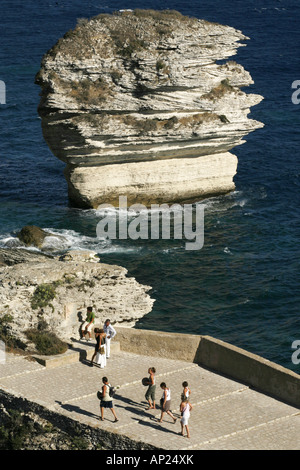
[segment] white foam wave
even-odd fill
[[[12,234],[7,234],[0,236],[0,248],[12,248],[16,249],[21,248],[30,251],[40,252],[52,254],[59,254],[69,250],[89,250],[94,251],[100,254],[115,254],[119,253],[126,254],[136,253],[141,251],[143,247],[136,245],[126,245],[118,243],[118,240],[112,240],[99,237],[92,237],[84,235],[73,230],[64,229],[60,230],[51,228],[42,229],[49,233],[45,238],[41,249],[32,246],[26,247],[18,238]]]
[[[44,230],[54,235],[45,238],[42,248],[46,251],[48,250],[55,251],[64,251],[68,249],[77,250],[84,250],[101,251],[107,248],[111,243],[111,241],[107,239],[87,236],[79,233],[73,230],[67,229],[58,230],[56,229],[48,228]]]
[[[0,237],[0,248],[20,249],[26,249],[29,251],[33,251],[37,252],[41,250],[33,246],[31,247],[25,247],[25,246],[16,236],[10,235],[3,235],[1,236]]]
[[[172,211],[174,214],[179,213],[184,209],[185,203],[173,203],[169,204],[153,204],[148,208],[143,205],[135,204],[128,207],[114,207],[110,205],[96,209],[89,210],[85,212],[86,216],[100,217],[98,218],[113,216],[117,218],[127,217],[130,221],[130,217],[145,216],[145,218],[157,213],[163,214]],[[248,199],[244,196],[242,191],[234,191],[228,195],[214,196],[194,203],[197,207],[199,205],[204,206],[204,210],[210,212],[224,212],[236,206],[243,207],[248,203]]]
[[[203,205],[206,213],[223,212],[230,210],[235,207],[243,207],[248,204],[248,199],[244,195],[242,191],[235,191],[226,196],[218,196],[206,199],[197,203],[197,204]]]
[[[10,236],[6,235],[2,235],[4,236],[0,237],[0,247],[3,248],[13,248],[21,246],[21,242],[15,237]]]
[[[139,207],[138,203],[127,208],[120,208],[108,207],[94,210],[94,216],[99,217],[109,216],[110,215],[120,217],[126,217],[130,219],[132,217],[143,216],[147,217],[152,214],[161,213],[163,214],[171,211],[175,213],[179,213],[183,211],[184,205],[178,204],[171,204],[170,205],[166,204],[158,205],[154,204],[148,208],[142,205]]]

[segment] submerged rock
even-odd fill
[[[250,74],[234,61],[224,61],[233,56],[247,38],[234,28],[184,16],[174,11],[135,10],[119,12],[113,15],[103,14],[88,21],[81,20],[74,30],[70,31],[44,56],[36,81],[41,87],[41,99],[39,108],[44,136],[53,154],[66,163],[65,175],[68,183],[69,198],[78,207],[96,207],[103,202],[118,205],[119,195],[127,196],[129,205],[136,202],[144,204],[192,200],[215,194],[225,193],[234,189],[233,179],[237,166],[237,158],[229,150],[243,143],[244,136],[263,125],[248,118],[250,108],[261,101],[262,96],[245,93],[240,89],[253,83]]]
[[[51,233],[38,227],[33,225],[34,226],[24,226],[21,230],[17,235],[18,239],[27,247],[35,247],[42,250],[50,252],[58,249],[59,244],[60,248],[69,247],[70,244],[63,236]]]
[[[24,226],[18,234],[17,237],[18,235],[19,240],[25,244],[25,246],[33,246],[39,248],[41,247],[47,235],[47,233],[42,229],[36,226]]]

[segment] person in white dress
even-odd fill
[[[190,434],[188,424],[190,415],[190,411],[191,411],[193,407],[192,406],[189,402],[188,398],[184,397],[182,400],[180,407],[181,417],[181,435],[184,436],[184,431],[185,429],[187,433],[187,437],[190,438]]]
[[[106,335],[106,339],[105,343],[106,347],[106,358],[109,358],[110,356],[110,346],[111,340],[115,337],[116,333],[116,331],[111,324],[109,319],[107,319],[104,324],[103,330]]]
[[[106,365],[106,351],[105,336],[106,336],[103,329],[95,328],[94,330],[96,342],[95,349],[94,353],[91,360],[91,366],[93,366],[93,362],[95,357],[96,357],[96,363],[100,368],[104,368]]]

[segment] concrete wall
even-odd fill
[[[214,371],[232,378],[256,389],[277,399],[282,400],[296,407],[300,407],[300,375],[261,357],[225,342],[209,336],[170,333],[122,327],[117,327],[117,339],[120,343],[121,350],[144,355],[163,357],[197,363]]]
[[[201,336],[182,334],[178,333],[178,334],[137,329],[125,327],[116,327],[117,335],[116,340],[120,342],[120,347],[123,351],[150,356],[166,357],[178,360],[182,360],[190,362],[194,362],[195,356],[200,344]]]
[[[197,356],[199,363],[219,372],[225,374],[258,390],[298,407],[300,406],[300,375],[297,374],[275,363],[227,343],[208,336],[203,336],[201,340],[200,347]]]

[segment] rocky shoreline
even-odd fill
[[[68,251],[62,256],[51,256],[22,249],[0,249],[0,258],[0,319],[2,328],[9,337],[13,337],[22,342],[26,349],[35,350],[35,345],[29,342],[25,332],[32,329],[41,329],[53,332],[60,340],[68,342],[72,337],[79,338],[79,331],[81,323],[85,320],[87,306],[93,305],[96,317],[95,325],[102,327],[106,318],[110,318],[113,325],[124,324],[128,326],[133,326],[137,320],[151,311],[154,301],[148,293],[152,287],[139,284],[134,278],[127,276],[127,270],[123,267],[102,263],[96,253],[88,251]]]

